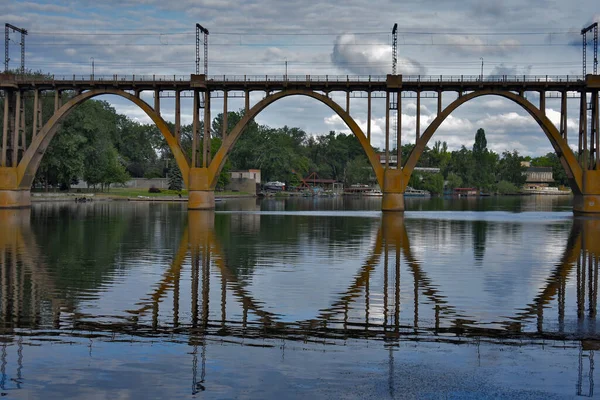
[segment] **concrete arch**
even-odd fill
[[[581,193],[583,189],[583,174],[582,169],[572,151],[555,126],[537,107],[520,95],[507,91],[481,90],[460,96],[443,110],[431,123],[420,138],[411,152],[403,169],[404,182],[408,182],[413,171],[428,142],[445,119],[457,108],[468,101],[478,97],[489,95],[501,96],[514,102],[527,111],[535,120],[542,129],[551,143],[561,162],[567,173],[572,188],[575,193]]]
[[[131,101],[138,106],[152,119],[167,142],[175,157],[177,163],[181,171],[186,186],[188,185],[189,173],[189,162],[181,149],[176,139],[170,131],[164,119],[149,105],[146,102],[135,96],[122,90],[114,89],[92,89],[76,96],[72,98],[55,112],[40,131],[24,154],[22,159],[17,166],[18,187],[29,190],[33,182],[37,170],[45,152],[54,136],[62,120],[77,106],[86,100],[100,95],[111,94],[119,96]]]
[[[210,189],[214,189],[216,185],[218,177],[225,162],[227,156],[249,122],[268,106],[278,100],[289,96],[300,95],[310,97],[317,100],[331,108],[346,124],[358,139],[372,166],[379,184],[383,189],[384,181],[384,171],[375,152],[361,129],[351,116],[331,98],[308,89],[304,90],[298,89],[281,91],[266,97],[252,107],[249,111],[238,123],[223,142],[219,150],[208,168]]]

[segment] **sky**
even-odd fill
[[[189,75],[195,72],[195,24],[199,23],[209,30],[208,75],[284,75],[313,75],[384,75],[392,72],[391,28],[398,23],[398,73],[405,75],[476,75],[482,74],[582,75],[582,28],[600,19],[600,6],[596,0],[560,1],[421,0],[397,2],[385,0],[347,0],[339,3],[311,0],[296,2],[268,0],[233,1],[229,0],[180,0],[173,2],[154,0],[104,0],[26,1],[0,0],[5,22],[27,30],[25,68],[57,75],[90,75],[93,67],[95,75]],[[521,108],[508,100],[489,96],[473,100],[460,107],[441,126],[431,140],[446,141],[451,151],[464,146],[471,148],[478,128],[485,129],[488,147],[497,152],[517,150],[520,154],[534,156],[553,151],[550,143],[535,121]],[[332,130],[349,133],[349,129],[333,111],[316,100],[303,97],[289,97],[274,103],[257,116],[256,122],[274,127],[288,126],[301,128],[311,135],[322,135]],[[373,99],[372,145],[384,148],[385,100]],[[402,101],[403,143],[415,142],[416,103],[413,97]],[[135,105],[114,95],[99,98],[111,102],[117,111],[143,123],[150,123],[150,119]],[[353,98],[350,107],[352,116],[366,132],[367,123],[367,99]],[[421,133],[436,116],[436,98],[424,98],[421,102]],[[574,148],[578,123],[578,99],[568,100],[570,144]],[[19,34],[11,32],[9,45],[10,69],[20,65]],[[547,115],[555,124],[559,123],[560,99],[548,98]],[[174,101],[170,98],[161,99],[162,116],[167,120],[174,120]],[[186,98],[182,103],[182,122],[191,123],[192,103]],[[229,111],[244,108],[243,98],[230,98]],[[214,117],[223,110],[222,99],[213,99],[211,112]],[[592,70],[592,42],[589,34],[587,72]],[[331,96],[345,108],[345,94],[339,93]],[[447,92],[443,97],[444,107],[457,97]],[[264,97],[264,93],[254,92],[251,97],[251,105]],[[527,92],[527,99],[539,105],[539,95]],[[152,105],[152,94],[146,92],[142,97]]]

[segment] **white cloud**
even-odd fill
[[[333,45],[333,50],[331,56],[331,60],[337,67],[355,74],[386,74],[391,73],[391,58],[392,52],[391,45],[381,44],[376,42],[365,45],[361,44],[363,39],[359,38],[352,34],[344,34],[337,37]],[[398,73],[412,75],[424,74],[425,70],[418,62],[409,58],[398,57]]]
[[[190,75],[195,69],[194,25],[197,21],[209,29],[209,73],[246,75],[283,74],[287,58],[289,75],[386,74],[391,72],[391,27],[398,22],[398,67],[401,74],[479,75],[483,56],[485,74],[513,75],[534,74],[580,74],[580,30],[586,24],[599,19],[599,14],[590,15],[596,3],[591,0],[582,0],[575,9],[568,3],[556,3],[551,7],[538,7],[534,17],[529,11],[530,5],[517,0],[489,3],[473,0],[439,2],[424,0],[401,12],[390,7],[388,0],[349,0],[341,3],[307,0],[301,3],[264,0],[236,3],[231,0],[183,0],[171,3],[160,0],[108,0],[98,3],[30,0],[25,2],[8,2],[3,9],[5,21],[27,29],[26,67],[58,75],[90,74],[90,57],[95,58],[96,75],[147,74]],[[550,147],[539,127],[522,109],[507,100],[490,97],[462,105],[440,127],[433,140],[445,139],[452,149],[464,144],[470,147],[477,127],[483,127],[494,146],[515,146],[532,151]],[[257,117],[261,124],[298,126],[312,134],[320,134],[332,129],[347,129],[341,123],[329,120],[332,111],[317,102],[295,98],[275,103]],[[374,144],[381,146],[385,126],[384,109],[380,103],[373,108],[371,120]],[[414,101],[405,100],[402,128],[408,141],[415,139]],[[422,99],[421,120],[422,132],[436,115],[435,100]],[[140,121],[147,121],[147,117],[134,106],[116,98],[110,98],[117,109]],[[351,114],[366,132],[366,103],[352,100]],[[577,128],[577,108],[569,104],[568,129],[573,133]],[[557,125],[559,106],[548,99],[547,116]],[[172,119],[173,100],[163,99],[164,118]],[[18,62],[18,45],[10,43],[11,68]],[[576,34],[518,35],[522,32],[572,32]],[[243,108],[243,101],[231,99],[230,110]],[[187,103],[182,118],[189,118],[191,106]],[[216,100],[212,113],[216,116],[219,112]],[[539,98],[529,93],[529,99],[535,103]],[[252,94],[253,102],[262,95]],[[450,97],[444,94],[444,106]],[[576,135],[570,134],[571,145]],[[19,41],[16,34],[10,40]]]

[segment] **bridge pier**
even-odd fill
[[[573,200],[573,211],[575,215],[592,216],[596,217],[600,216],[600,170],[583,170],[582,189],[581,193],[575,193]]]
[[[31,199],[30,190],[26,190],[18,189],[14,190],[0,189],[0,209],[15,208],[27,208],[31,206]]]
[[[404,201],[404,193],[405,189],[403,171],[400,169],[392,169],[386,168],[384,172],[384,182],[382,204],[382,211],[387,212],[404,212],[405,208]]]
[[[575,194],[573,201],[573,213],[577,215],[595,217],[600,217],[600,194]]]
[[[215,208],[215,203],[214,190],[210,185],[211,180],[209,175],[208,168],[190,168],[189,176],[188,199],[188,210],[209,210]]]
[[[30,188],[20,188],[18,184],[18,179],[17,168],[11,167],[0,167],[0,209],[13,208],[26,208],[31,206],[30,193]]]
[[[215,208],[215,200],[214,191],[194,190],[189,190],[188,205],[188,210],[209,210]]]

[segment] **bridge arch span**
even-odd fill
[[[446,107],[430,124],[420,138],[411,152],[403,169],[404,182],[408,182],[413,171],[428,142],[439,127],[451,113],[464,103],[476,98],[490,95],[503,97],[516,103],[528,112],[534,119],[542,129],[551,143],[561,162],[567,173],[572,188],[575,193],[581,193],[583,190],[583,174],[582,169],[568,144],[561,136],[558,130],[542,111],[522,96],[509,91],[479,90],[458,97],[458,98]]]
[[[186,186],[188,185],[189,173],[189,163],[187,159],[173,134],[170,131],[164,119],[147,103],[141,99],[125,91],[116,89],[107,89],[106,88],[89,90],[73,97],[55,112],[42,128],[24,154],[17,167],[17,173],[18,185],[21,189],[25,189],[29,190],[33,182],[36,173],[44,154],[57,131],[60,124],[75,108],[86,100],[102,95],[110,94],[119,96],[132,102],[142,109],[153,121],[167,142],[175,157],[177,163],[181,171]]]
[[[210,189],[214,189],[217,183],[218,177],[225,163],[227,156],[230,152],[248,124],[252,120],[269,105],[285,97],[300,95],[310,97],[319,101],[333,110],[346,124],[359,141],[375,173],[377,181],[382,189],[384,186],[384,170],[380,163],[377,155],[370,144],[362,130],[350,115],[338,104],[330,98],[325,95],[316,92],[310,89],[295,89],[291,90],[284,90],[267,96],[252,107],[249,111],[237,124],[229,134],[214,157],[208,168],[209,169]]]

